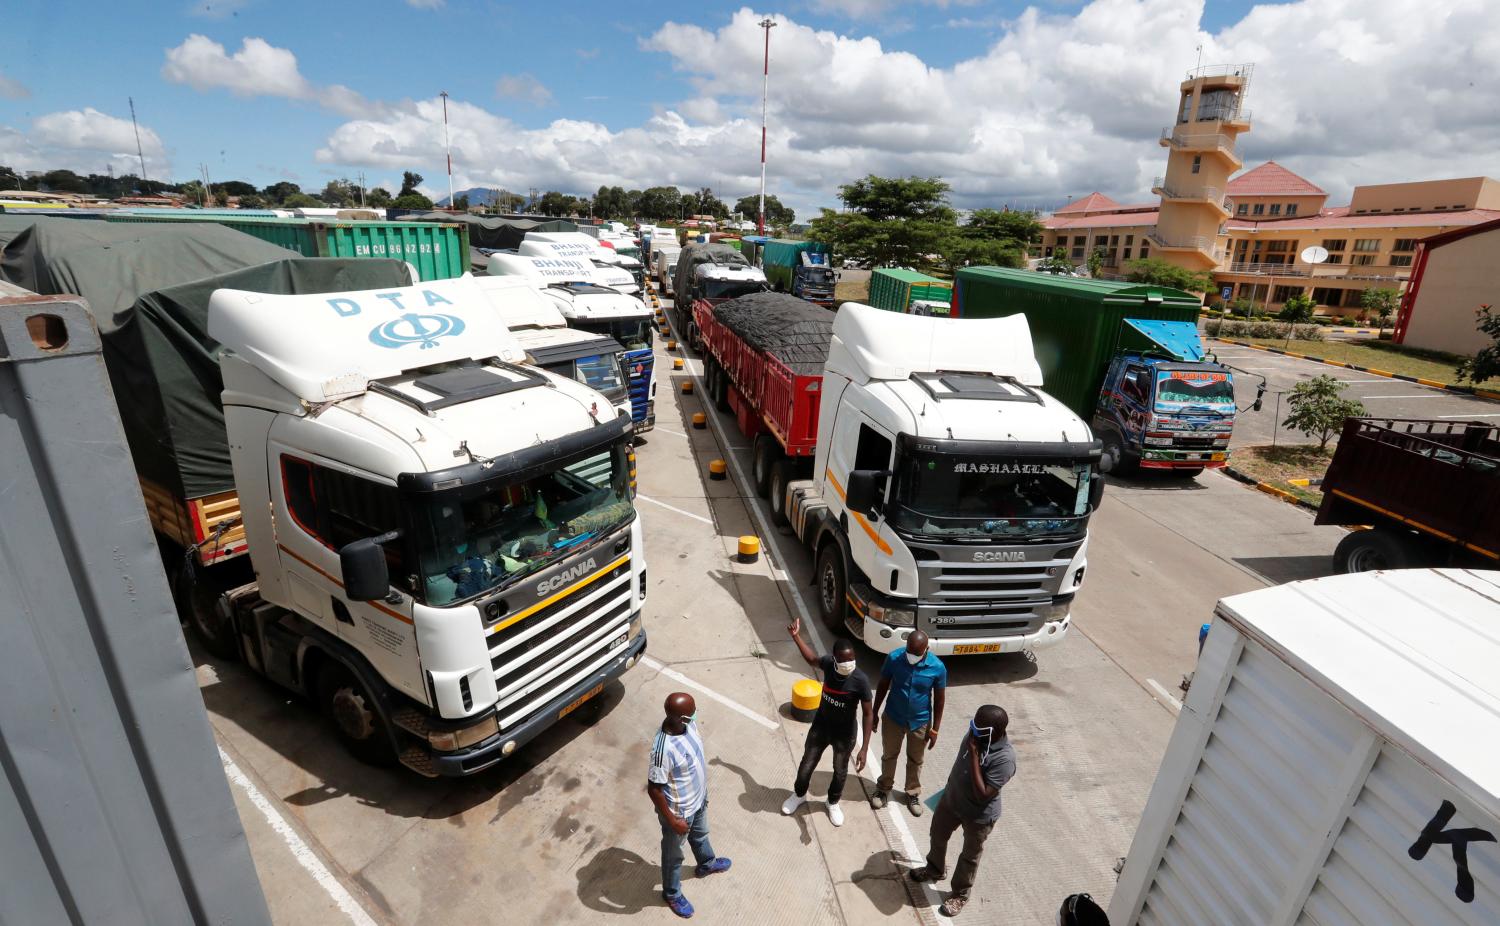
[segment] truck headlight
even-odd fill
[[[1038,612],[1045,622],[1054,622],[1063,620],[1069,616],[1072,598],[1070,596],[1062,599],[1054,599],[1051,603],[1040,606]]]
[[[495,712],[491,713],[467,727],[450,730],[429,730],[427,736],[429,744],[434,750],[448,752],[459,750],[480,742],[498,733],[498,722]]]
[[[871,602],[866,608],[869,617],[877,621],[891,626],[906,627],[915,627],[916,613],[914,609],[905,607],[891,607]]]

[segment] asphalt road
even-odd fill
[[[1235,386],[1237,405],[1244,409],[1253,401],[1260,376],[1266,377],[1267,385],[1262,412],[1244,410],[1237,417],[1231,446],[1272,444],[1274,426],[1283,421],[1288,411],[1286,396],[1296,384],[1321,375],[1330,375],[1344,384],[1342,396],[1359,400],[1373,417],[1470,420],[1500,424],[1500,403],[1407,382],[1221,342],[1209,342],[1210,347],[1222,362],[1236,368]],[[1275,427],[1274,440],[1278,443],[1315,443],[1315,439],[1282,426]]]
[[[629,917],[660,923],[676,921],[659,900],[657,825],[644,793],[645,754],[666,693],[681,688],[695,693],[709,756],[712,834],[716,850],[736,860],[729,874],[683,881],[702,921],[732,923],[849,923],[934,921],[935,893],[909,894],[899,875],[926,847],[930,813],[916,819],[898,805],[876,813],[860,800],[872,786],[878,758],[846,788],[847,824],[832,828],[822,802],[828,772],[815,774],[810,802],[791,820],[780,815],[807,728],[786,715],[791,684],[807,673],[785,632],[787,621],[811,605],[810,564],[793,537],[768,530],[764,504],[741,489],[749,457],[728,418],[712,412],[713,428],[690,428],[700,398],[677,391],[698,367],[674,373],[664,350],[657,427],[638,447],[641,512],[650,563],[649,660],[497,769],[466,780],[425,781],[400,769],[370,769],[343,754],[310,708],[233,664],[199,659],[199,678],[214,728],[238,774],[234,790],[274,916],[279,923],[494,921],[597,923]],[[1062,642],[1035,655],[951,658],[947,717],[924,774],[929,796],[942,786],[967,719],[985,702],[1009,709],[1020,771],[1005,792],[1005,815],[982,861],[981,882],[964,923],[1049,923],[1065,894],[1085,890],[1106,903],[1174,722],[1172,697],[1196,658],[1196,633],[1219,597],[1275,582],[1325,573],[1340,529],[1313,527],[1309,514],[1209,472],[1192,481],[1149,479],[1112,483],[1091,529],[1089,577],[1075,604],[1073,629]],[[736,537],[747,532],[764,537],[767,555],[750,567],[732,561]],[[711,482],[702,473],[710,458],[730,459],[732,480]],[[883,654],[863,651],[859,663],[873,674]],[[830,635],[813,620],[804,624],[824,644]]]

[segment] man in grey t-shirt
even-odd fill
[[[1015,752],[1006,736],[1009,715],[997,705],[984,705],[977,712],[961,747],[934,815],[930,832],[931,845],[925,865],[910,872],[910,877],[917,882],[939,881],[944,877],[948,841],[956,829],[963,827],[963,843],[952,881],[953,893],[941,906],[942,913],[955,917],[968,902],[984,845],[1001,813],[1001,789],[1015,775]]]

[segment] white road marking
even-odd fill
[[[1359,396],[1360,400],[1377,399],[1433,399],[1446,397],[1444,395],[1438,394],[1411,394],[1409,395],[1371,395]]]
[[[682,684],[695,689],[712,699],[765,727],[772,730],[780,730],[779,724],[743,705],[697,682],[667,666],[650,656],[642,656],[641,663]]]
[[[1349,380],[1339,379],[1335,381],[1342,384],[1375,384],[1377,383],[1389,385],[1389,380],[1379,379],[1353,379]]]
[[[1448,415],[1434,416],[1441,419],[1460,419],[1479,418],[1500,417],[1500,413],[1486,413],[1484,414]]]
[[[708,518],[668,504],[638,493],[636,497],[637,500],[644,501],[692,519],[711,525],[713,524],[712,520]]]
[[[341,911],[357,926],[377,926],[374,921],[322,862],[316,854],[287,822],[266,797],[249,779],[220,746],[219,753],[228,779],[243,790],[250,801],[262,814],[270,826],[284,841],[295,859],[329,895]]]
[[[1147,684],[1159,698],[1165,702],[1167,707],[1174,715],[1179,714],[1183,704],[1175,697],[1160,683],[1156,679],[1147,678]]]
[[[660,431],[687,439],[687,435],[681,432],[670,429],[657,424],[653,428],[653,430]]]

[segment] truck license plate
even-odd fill
[[[1191,460],[1199,460],[1203,459],[1203,454],[1199,453],[1191,453],[1186,455],[1186,459]]]
[[[595,687],[576,699],[560,711],[558,715],[559,720],[565,717],[602,691],[604,686],[602,682]]]
[[[993,644],[974,644],[956,645],[953,650],[953,655],[965,655],[1002,652],[1003,644],[995,643]]]

